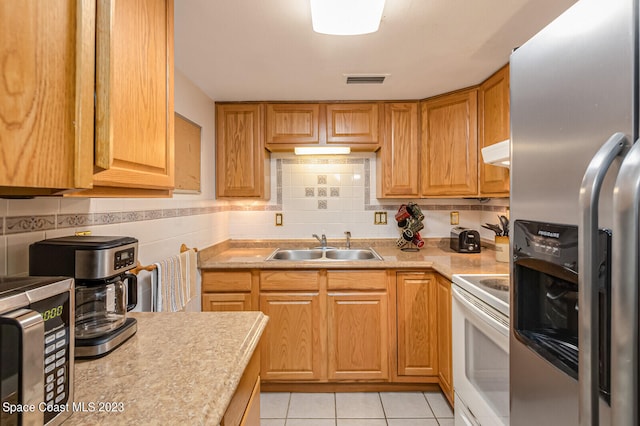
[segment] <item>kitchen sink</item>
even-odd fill
[[[325,258],[333,260],[370,260],[374,259],[379,260],[383,260],[376,252],[371,249],[337,249],[335,250],[327,250],[325,253]]]
[[[323,256],[323,250],[315,249],[297,249],[293,250],[285,249],[277,249],[265,260],[289,260],[293,261],[298,260],[320,260]]]
[[[365,249],[338,249],[334,248],[328,249],[282,249],[278,248],[266,258],[266,261],[288,260],[289,261],[324,261],[328,262],[335,261],[352,261],[375,260],[383,260],[381,256],[371,248]]]

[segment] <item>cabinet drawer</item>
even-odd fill
[[[270,291],[309,290],[319,290],[318,271],[262,271],[260,274],[260,289],[263,291]]]
[[[209,272],[205,271],[202,275],[202,292],[226,292],[251,291],[251,271],[233,272]]]
[[[387,290],[387,275],[385,270],[377,270],[373,271],[369,270],[364,270],[356,271],[351,270],[347,271],[327,271],[328,290]]]
[[[251,293],[204,293],[202,296],[202,311],[214,312],[235,311],[247,311],[251,310]]]

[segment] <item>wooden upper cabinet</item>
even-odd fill
[[[349,145],[354,149],[359,149],[375,150],[379,145],[379,108],[377,103],[360,103],[356,104],[346,103],[338,104],[326,104],[326,140],[327,144],[342,144]]]
[[[510,135],[509,74],[509,68],[508,64],[480,85],[478,99],[478,127],[479,149],[509,139]],[[485,164],[479,151],[480,173],[479,187],[481,196],[509,196],[509,169],[502,167]]]
[[[172,189],[174,185],[174,121],[173,98],[173,0],[107,0],[98,2],[97,16],[96,95],[96,125],[95,166],[103,170],[94,176],[94,186],[160,189]]]
[[[270,103],[266,105],[266,147],[269,149],[278,150],[283,145],[317,144],[319,141],[319,114],[320,108],[319,104],[299,104],[295,103],[285,104],[274,104]]]
[[[388,103],[384,105],[384,137],[382,145],[378,153],[378,198],[418,197],[419,193],[418,187],[419,183],[419,165],[420,157],[418,133],[418,102],[404,102],[402,103]]]
[[[264,140],[262,128],[264,107],[260,104],[216,104],[216,198],[233,197],[241,197],[261,199],[269,199],[269,156],[264,147]]]
[[[13,0],[2,0],[0,13],[0,114],[0,195],[43,195],[55,193],[58,189],[91,187],[93,175],[93,104],[95,49],[95,0],[63,0],[52,2]]]
[[[477,177],[477,89],[471,89],[438,97],[422,102],[422,179],[421,191],[423,196],[472,196],[478,194]]]

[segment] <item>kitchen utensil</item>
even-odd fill
[[[499,220],[502,227],[502,235],[504,236],[508,236],[509,232],[509,220],[506,216],[502,215],[498,215]]]
[[[485,223],[487,224],[481,225],[483,228],[491,230],[495,232],[496,236],[501,236],[502,234],[502,229],[496,224],[491,224]]]

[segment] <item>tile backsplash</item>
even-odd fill
[[[398,238],[399,232],[394,217],[400,205],[412,200],[420,205],[425,215],[425,228],[421,233],[424,238],[447,237],[450,233],[450,211],[460,211],[460,225],[478,229],[484,238],[493,238],[493,233],[479,226],[486,222],[497,223],[497,215],[507,213],[508,199],[497,199],[481,202],[476,199],[435,199],[413,200],[407,199],[389,200],[376,200],[376,156],[372,153],[359,153],[346,156],[322,157],[298,157],[291,154],[271,154],[271,193],[278,195],[267,202],[236,202],[230,208],[230,237],[236,239],[258,238],[262,239],[295,238],[308,238],[313,233],[324,233],[331,238],[342,238],[345,231],[350,231],[354,238]],[[386,211],[389,219],[386,225],[374,225],[375,211]],[[275,226],[275,212],[283,213],[283,226]]]

